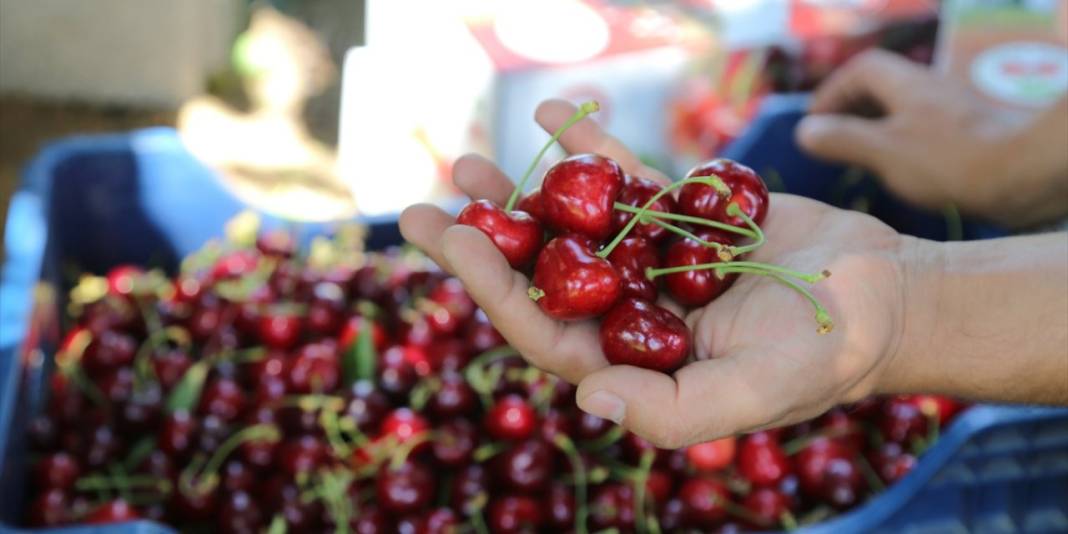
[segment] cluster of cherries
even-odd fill
[[[690,352],[690,333],[684,321],[656,303],[660,289],[659,278],[674,301],[688,308],[704,306],[724,292],[741,273],[769,276],[793,288],[813,304],[820,333],[831,331],[831,317],[810,291],[797,282],[816,283],[830,273],[804,274],[779,266],[744,260],[744,255],[764,245],[764,235],[760,227],[769,210],[769,191],[763,179],[750,168],[731,160],[717,159],[698,165],[683,179],[663,188],[652,180],[626,174],[614,160],[595,154],[573,155],[554,164],[545,174],[540,188],[519,200],[520,192],[542,154],[566,129],[599,108],[594,101],[584,104],[553,137],[531,165],[504,207],[484,199],[471,202],[459,214],[456,222],[478,228],[489,236],[513,268],[526,271],[533,265],[530,295],[547,315],[560,320],[583,320],[601,317],[600,341],[608,362],[670,372],[682,365]]]
[[[947,399],[925,396],[868,401],[850,409],[837,409],[810,423],[667,451],[575,407],[573,386],[530,366],[511,350],[458,282],[411,253],[358,254],[351,233],[313,243],[308,254],[299,253],[290,234],[270,231],[254,239],[235,234],[228,242],[211,245],[187,259],[175,279],[131,266],[118,267],[103,277],[85,276],[71,293],[72,324],[56,355],[46,409],[29,424],[33,455],[26,522],[35,526],[151,519],[185,530],[217,532],[498,533],[561,531],[673,532],[781,528],[816,521],[853,505],[909,472],[922,448],[959,408]],[[582,253],[591,245],[574,237],[575,248]]]

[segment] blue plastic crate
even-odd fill
[[[173,130],[152,128],[127,135],[76,138],[50,145],[26,170],[24,182],[9,208],[5,241],[7,248],[0,289],[0,531],[13,531],[22,514],[26,468],[24,435],[29,416],[40,409],[42,385],[58,338],[58,322],[66,287],[63,276],[72,266],[102,273],[115,264],[130,262],[173,268],[177,260],[211,238],[221,236],[224,222],[245,207],[217,182],[213,173],[186,153]],[[915,531],[1068,531],[1068,410],[979,406],[963,414],[924,457],[914,472],[883,494],[850,513],[811,529],[815,532],[899,531],[906,526]],[[755,128],[734,145],[734,156],[755,166],[768,165],[782,173],[791,192],[818,194],[817,182],[831,188],[843,169],[804,159],[792,145],[792,130],[804,100],[772,99]],[[67,528],[48,531],[76,533],[100,532],[145,533],[173,531],[147,520],[116,526]],[[394,220],[372,220],[369,244],[375,249],[401,242]],[[935,229],[942,229],[939,216],[926,215],[930,228],[915,234],[938,239]],[[996,229],[965,224],[968,236],[996,235]],[[305,237],[326,230],[325,225],[309,225]],[[804,182],[787,179],[791,176],[804,176]],[[267,217],[266,225],[280,223]]]

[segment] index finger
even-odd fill
[[[568,153],[594,153],[613,159],[629,174],[655,180],[664,184],[671,183],[669,179],[660,172],[643,164],[640,159],[615,137],[608,134],[594,120],[584,120],[572,125],[558,140]],[[567,121],[576,111],[576,106],[564,100],[550,99],[541,103],[535,113],[535,119],[547,132],[553,132]]]
[[[855,57],[832,74],[813,94],[809,109],[810,113],[840,113],[847,112],[857,105],[874,99],[879,106],[891,111],[899,107],[912,92],[928,84],[932,75],[929,70],[900,56],[883,50],[873,49]]]

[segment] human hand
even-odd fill
[[[879,175],[890,190],[912,204],[941,210],[951,203],[964,211],[1014,226],[1024,226],[1057,216],[1065,208],[1051,205],[1049,191],[1068,169],[1058,169],[1063,158],[1040,147],[1061,138],[1059,152],[1068,140],[1068,131],[1058,134],[1055,124],[1051,132],[1032,132],[1031,116],[991,105],[965,86],[899,56],[874,49],[855,58],[833,74],[813,95],[809,115],[800,123],[796,133],[801,147],[818,156],[863,166]]]
[[[750,258],[804,271],[829,270],[834,274],[813,289],[835,319],[835,331],[819,336],[809,303],[794,291],[762,276],[742,276],[731,289],[707,306],[690,312],[685,319],[693,334],[695,360],[671,375],[629,366],[609,366],[601,350],[595,321],[559,322],[547,317],[527,295],[529,279],[512,269],[491,241],[480,230],[455,224],[453,218],[433,205],[411,206],[400,218],[403,235],[459,278],[507,340],[533,364],[578,385],[577,400],[581,409],[617,422],[662,447],[675,447],[763,427],[782,425],[812,417],[838,403],[854,401],[882,388],[902,328],[906,278],[903,258],[908,254],[910,242],[873,218],[789,195],[775,195],[764,228],[768,242]],[[455,183],[473,198],[488,198],[503,204],[514,186],[491,162],[470,155],[455,163]],[[628,172],[649,176],[636,157],[588,120],[567,131],[560,142],[570,152],[595,152],[616,159]],[[546,102],[537,111],[538,122],[551,132],[575,111],[563,102]]]

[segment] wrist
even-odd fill
[[[883,356],[885,363],[880,377],[875,386],[875,394],[892,394],[922,391],[926,389],[929,370],[926,366],[931,360],[925,356],[937,352],[939,306],[948,251],[944,244],[902,235],[902,243],[898,250],[896,258],[899,273],[897,306],[893,323],[896,327],[892,339]]]

